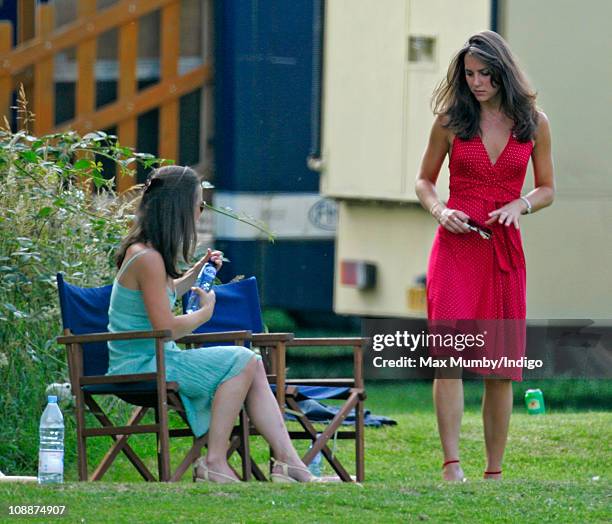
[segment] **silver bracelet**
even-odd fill
[[[527,206],[526,211],[525,209],[525,214],[530,214],[532,211],[532,206],[530,202],[525,196],[521,196],[520,198]]]

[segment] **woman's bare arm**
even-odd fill
[[[168,282],[162,257],[158,252],[152,250],[134,261],[135,268],[133,273],[136,277],[139,289],[142,291],[144,304],[152,326],[154,330],[170,329],[172,333],[172,338],[177,339],[193,332],[195,328],[209,320],[213,313],[215,302],[215,296],[213,291],[200,294],[200,309],[190,314],[175,316],[171,310],[167,293],[167,286]]]
[[[484,223],[489,224],[496,222],[509,227],[512,223],[518,230],[520,217],[528,211],[529,207],[524,199],[527,199],[530,205],[531,213],[550,205],[554,198],[555,188],[551,147],[550,127],[546,115],[540,111],[535,138],[535,143],[532,153],[532,160],[534,168],[535,188],[525,196],[512,201],[488,214],[490,218]]]
[[[195,283],[197,277],[204,264],[212,258],[215,262],[217,271],[221,270],[223,253],[220,251],[212,251],[208,248],[206,255],[200,259],[197,263],[183,274],[180,278],[174,279],[174,287],[176,291],[177,297],[180,297],[190,290]]]
[[[555,191],[554,169],[553,165],[550,126],[547,116],[543,112],[539,112],[539,119],[535,139],[535,144],[532,153],[532,161],[534,170],[535,188],[525,196],[530,201],[533,212],[551,205],[554,199]]]
[[[449,150],[449,131],[442,126],[443,118],[439,115],[434,122],[430,134],[428,144],[422,159],[420,169],[416,179],[415,190],[421,204],[446,229],[454,233],[466,233],[470,231],[465,223],[469,218],[466,214],[458,210],[449,209],[440,201],[435,187],[443,161]]]

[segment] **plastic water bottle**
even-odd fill
[[[202,268],[197,278],[195,285],[207,292],[209,292],[216,276],[216,266],[211,262],[207,262]],[[191,313],[199,309],[200,306],[199,301],[199,297],[196,292],[191,291],[189,297],[187,307],[186,309],[187,313]]]
[[[48,396],[48,403],[41,417],[39,429],[40,437],[38,480],[38,484],[53,483],[63,483],[64,457],[64,427],[63,416],[57,402],[57,396]]]
[[[312,460],[308,466],[308,468],[314,476],[320,477],[322,473],[323,461],[323,456],[321,451],[319,451]],[[309,449],[313,448],[313,443],[310,443]]]

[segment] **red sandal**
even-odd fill
[[[455,464],[459,464],[461,460],[457,459],[452,459],[444,462],[442,466],[442,467],[443,472],[447,465]],[[465,482],[466,480],[465,476],[460,477],[462,478],[452,479],[447,479],[445,478],[446,481],[452,481]]]
[[[500,471],[484,471],[483,479],[490,479],[497,480],[497,478],[488,476],[489,475],[500,475],[502,474],[502,470],[498,470]]]

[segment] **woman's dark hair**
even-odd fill
[[[197,194],[201,189],[200,181],[197,174],[191,168],[179,166],[165,166],[155,170],[147,182],[135,216],[135,220],[128,234],[121,244],[116,256],[117,267],[121,268],[127,249],[136,242],[148,243],[162,255],[167,275],[173,278],[178,278],[181,274],[177,267],[179,251],[184,261],[188,262],[197,242],[196,224],[194,216]]]
[[[480,112],[480,105],[470,90],[466,81],[464,59],[468,53],[486,64],[491,76],[491,82],[494,87],[500,86],[499,92],[501,97],[501,111],[514,121],[513,133],[519,141],[526,142],[533,138],[537,125],[538,115],[535,103],[536,95],[522,71],[504,39],[493,31],[484,31],[471,37],[461,50],[457,53],[451,62],[446,77],[433,92],[432,103],[434,114],[448,117],[443,126],[448,128],[461,139],[470,139],[479,132]]]

